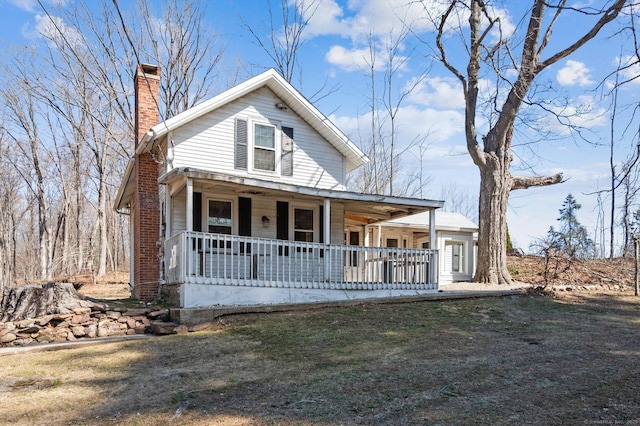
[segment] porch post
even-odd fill
[[[188,178],[186,188],[186,216],[187,231],[192,233],[193,229],[193,182],[192,178]]]
[[[329,245],[331,242],[331,232],[330,228],[331,220],[331,204],[330,199],[326,198],[324,201],[324,216],[323,220],[324,220],[323,228],[324,234],[323,236],[325,244]]]
[[[436,246],[436,210],[432,208],[429,212],[429,246],[431,253],[430,257],[429,278],[429,283],[435,283],[435,273],[437,266],[434,261],[436,259],[434,255],[434,251],[437,247]],[[439,264],[439,258],[438,261]]]
[[[171,194],[170,186],[165,184],[165,232],[164,239],[166,240],[173,235],[171,233]]]
[[[323,222],[324,220],[323,229],[324,234],[323,236],[323,240],[326,246],[324,266],[324,274],[326,283],[331,281],[331,255],[329,252],[329,247],[331,243],[331,232],[330,228],[331,220],[331,203],[329,198],[324,198],[324,213]]]
[[[364,247],[369,247],[370,245],[370,229],[368,225],[363,225],[363,239]]]

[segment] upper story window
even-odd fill
[[[293,155],[294,149],[293,128],[265,122],[235,118],[235,134],[234,167],[240,170],[275,173],[284,176],[293,176]]]
[[[276,170],[276,149],[275,126],[255,123],[254,128],[254,169],[270,171],[275,172]]]

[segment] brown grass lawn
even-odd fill
[[[0,423],[14,425],[93,425],[116,424],[139,425],[187,424],[204,425],[415,425],[524,424],[547,425],[572,424],[640,424],[640,301],[629,293],[578,294],[562,298],[530,296],[335,308],[303,312],[235,316],[222,319],[214,328],[203,332],[45,352],[0,356]],[[180,415],[174,414],[179,406],[188,405]]]

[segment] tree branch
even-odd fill
[[[564,182],[562,173],[559,173],[552,176],[540,177],[530,177],[516,176],[512,177],[512,181],[510,190],[525,189],[536,186],[548,186]]]
[[[614,4],[604,12],[604,14],[592,28],[576,42],[552,56],[546,60],[538,64],[536,68],[536,73],[538,73],[547,67],[570,55],[581,47],[587,42],[596,36],[601,29],[608,23],[615,19],[626,4],[628,0],[616,0]]]

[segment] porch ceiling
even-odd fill
[[[351,220],[368,224],[379,222],[440,208],[444,205],[444,201],[403,197],[398,197],[370,194],[363,194],[355,192],[313,188],[270,181],[254,178],[241,177],[189,168],[177,168],[165,174],[159,178],[159,183],[169,185],[172,194],[180,190],[189,177],[204,188],[211,187],[224,187],[238,194],[258,195],[300,199],[302,195],[306,199],[313,199],[319,202],[326,199],[342,203],[345,207],[345,215]]]

